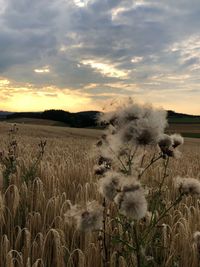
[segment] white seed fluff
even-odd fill
[[[145,217],[147,210],[147,202],[145,198],[144,194],[140,188],[139,190],[127,192],[124,193],[124,192],[117,194],[117,196],[115,198],[115,202],[119,207],[119,209],[120,213],[132,219],[138,220],[144,217]]]
[[[194,178],[182,178],[178,176],[175,180],[176,184],[176,185],[181,193],[187,194],[196,195],[200,196],[200,181]]]
[[[120,184],[122,179],[122,174],[114,171],[108,171],[103,178],[99,180],[99,191],[107,200],[112,201],[118,192],[120,188]]]
[[[176,148],[178,146],[182,145],[184,142],[184,138],[179,134],[175,134],[171,135],[171,136],[173,143],[173,147]]]
[[[102,228],[103,216],[103,208],[97,201],[93,201],[91,202],[87,202],[85,206],[83,207],[75,205],[71,207],[71,208],[65,215],[65,217],[66,221],[70,221],[70,219],[74,219],[75,220],[77,229],[81,231],[90,231],[97,230]]]

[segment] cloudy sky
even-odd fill
[[[94,109],[100,110],[108,101],[121,97],[132,96],[139,102],[148,102],[165,108],[187,113],[200,114],[200,0],[162,0],[133,0],[0,0],[0,110],[30,110],[35,110],[39,111],[50,108],[60,108],[71,111],[76,111]]]

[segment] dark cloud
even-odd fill
[[[0,49],[1,57],[0,70],[3,74],[6,70],[9,76],[9,68],[18,67],[22,66],[26,68],[52,54],[56,54],[57,38],[55,32],[54,20],[59,13],[46,1],[37,1],[21,0],[17,1],[9,0],[6,3],[6,7],[3,14],[1,14],[0,24],[1,28],[0,39]]]

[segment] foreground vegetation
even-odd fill
[[[74,224],[70,225],[66,217],[69,211],[71,203],[84,205],[88,201],[96,200],[101,203],[103,199],[98,190],[98,176],[94,175],[93,168],[96,163],[96,157],[94,151],[95,145],[102,132],[96,130],[68,129],[48,126],[40,127],[20,125],[18,132],[9,134],[10,125],[3,122],[0,126],[0,146],[2,153],[9,154],[12,139],[18,142],[15,151],[16,161],[10,170],[8,184],[5,185],[3,175],[5,176],[5,164],[1,164],[0,225],[0,266],[64,267],[66,266],[95,267],[105,266],[102,256],[102,236],[95,231],[84,233],[77,229]],[[187,195],[182,201],[169,210],[168,214],[158,224],[156,230],[156,239],[150,241],[156,255],[160,255],[162,262],[158,264],[149,258],[148,266],[187,266],[196,267],[199,263],[198,249],[195,244],[193,234],[200,230],[199,201],[198,197]],[[173,183],[173,178],[179,175],[183,177],[194,177],[199,178],[200,162],[200,145],[199,141],[188,140],[181,149],[183,153],[180,159],[170,159],[168,172],[165,178],[165,185],[163,189],[163,199],[159,200],[168,208],[176,197],[177,191]],[[158,161],[153,167],[149,167],[142,179],[152,191],[163,180],[162,168],[164,163]],[[125,255],[118,255],[116,248],[122,243],[116,242],[111,242],[107,239],[107,244],[111,244],[109,248],[109,266],[129,266]],[[115,224],[108,227],[108,234],[119,233],[123,230],[120,226],[116,229]],[[155,150],[151,150],[144,163],[148,163]],[[115,206],[111,204],[109,213],[115,213]],[[44,152],[41,151],[41,144],[47,141]],[[142,221],[141,226],[148,223],[148,216]]]

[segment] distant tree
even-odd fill
[[[64,110],[58,110],[52,109],[50,110],[46,110],[42,113],[42,117],[43,119],[47,119],[57,121],[63,122],[67,124],[71,125],[71,117],[70,112],[62,111]]]

